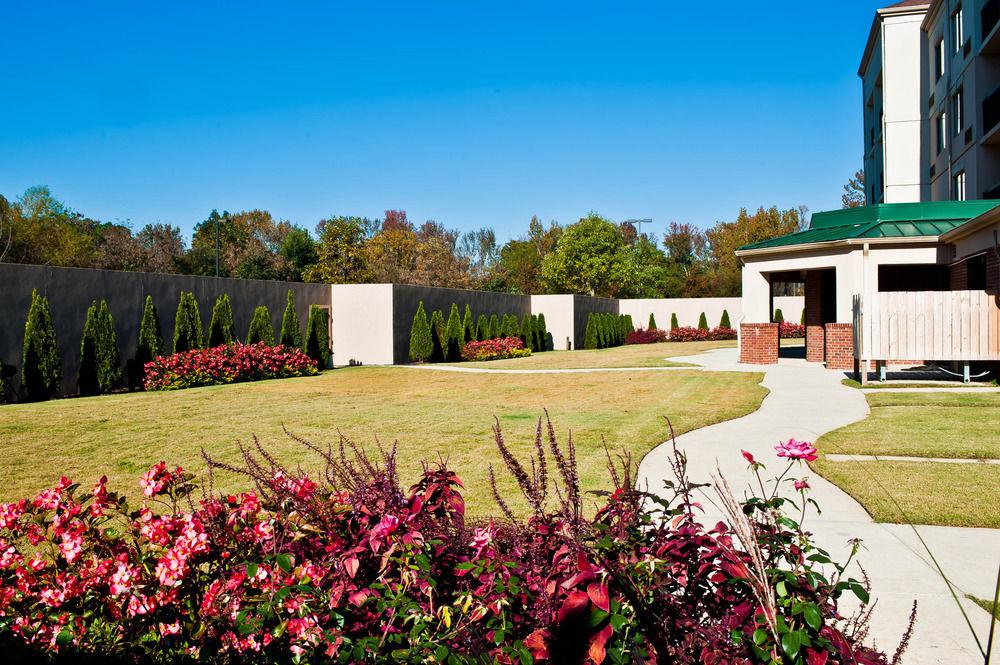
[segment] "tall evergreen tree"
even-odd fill
[[[191,327],[193,335],[193,345],[191,348],[204,348],[204,329],[199,306],[193,292],[187,292],[186,306],[188,310],[188,315],[191,322]]]
[[[175,321],[173,343],[174,354],[202,347],[202,326],[199,309],[193,293],[181,291]]]
[[[62,380],[62,367],[49,304],[46,297],[33,290],[31,303],[26,319],[22,353],[22,387],[27,398],[32,401],[45,400],[60,392]]]
[[[719,326],[721,328],[731,329],[732,327],[728,311],[724,308],[722,315]]]
[[[208,344],[209,348],[235,343],[235,328],[232,307],[228,294],[222,294],[217,299],[213,308],[208,337]]]
[[[584,340],[584,349],[594,349],[598,348],[598,341],[597,320],[594,314],[592,313],[587,316]]]
[[[433,344],[431,327],[425,312],[423,301],[420,301],[411,326],[409,353],[410,360],[414,362],[425,362],[431,358],[433,351]]]
[[[106,300],[102,299],[99,306],[97,319],[98,323],[97,351],[98,359],[98,379],[101,392],[109,392],[120,384],[122,377],[122,371],[120,353],[118,348],[117,335],[112,316]]]
[[[464,312],[463,323],[463,344],[476,340],[476,330],[472,312],[470,305],[466,304]]]
[[[709,330],[707,321],[707,317],[703,311],[700,315],[698,323],[698,330]]]
[[[298,349],[302,349],[302,337],[300,324],[296,309],[292,289],[287,292],[286,307],[282,319],[280,344],[288,348]]]
[[[431,362],[443,362],[445,359],[445,350],[447,346],[445,335],[446,331],[445,326],[445,320],[443,314],[440,310],[435,310],[431,318],[432,347]]]
[[[98,394],[100,390],[98,375],[99,371],[98,348],[98,309],[96,299],[88,308],[82,335],[80,353],[80,367],[77,381],[80,394],[84,396],[89,396]]]
[[[774,315],[773,321],[780,324],[784,322],[784,318],[782,310],[779,308],[775,310]]]
[[[501,337],[502,331],[499,318],[496,314],[491,314],[489,322],[489,335],[488,339],[496,339]]]
[[[525,347],[530,350],[533,350],[536,342],[533,322],[530,314],[525,313],[522,318],[520,326],[520,338]]]
[[[653,313],[651,312],[648,319],[647,330],[653,330],[657,329],[656,325],[656,321]]]
[[[679,326],[678,321],[676,313],[672,313],[671,316],[671,322],[670,326],[671,326],[670,330],[675,330],[679,328]]]
[[[274,331],[269,312],[267,306],[261,305],[256,308],[250,322],[246,338],[246,344],[253,344],[264,342],[269,346],[273,346],[275,342]]]
[[[550,337],[546,327],[546,323],[544,313],[539,313],[538,318],[538,327],[541,340],[541,350],[544,351],[552,350],[554,347],[549,338]]]
[[[476,339],[479,341],[484,341],[490,338],[490,326],[488,317],[484,314],[480,314],[478,318],[477,324]]]
[[[453,303],[448,318],[445,333],[445,348],[447,361],[454,362],[461,360],[461,354],[464,343],[464,330],[461,316],[457,304]]]
[[[305,353],[312,359],[316,361],[320,370],[326,369],[330,365],[331,353],[329,335],[329,322],[327,309],[316,305],[311,305],[307,325],[305,344]]]
[[[503,337],[509,337],[511,338],[520,336],[520,327],[516,317],[514,314],[509,314],[504,317],[504,324],[501,332]]]
[[[164,353],[164,345],[161,326],[157,311],[151,296],[147,295],[141,320],[135,359],[135,367],[137,382],[140,386],[144,380],[146,364]]]

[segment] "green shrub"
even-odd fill
[[[625,338],[627,338],[628,334],[634,331],[635,327],[631,315],[626,315],[625,320],[626,326],[625,324],[626,331]],[[623,338],[623,343],[625,341]]]
[[[536,342],[534,326],[531,315],[527,313],[523,315],[520,326],[520,333],[519,337],[527,350],[534,350]]]
[[[411,361],[416,362],[424,362],[430,359],[433,351],[433,344],[430,324],[428,321],[424,307],[423,301],[420,301],[411,326],[409,354]]]
[[[598,348],[599,339],[598,338],[598,326],[597,319],[593,313],[588,315],[586,324],[584,340],[584,349],[594,349]]]
[[[84,396],[97,395],[100,390],[98,375],[98,354],[97,350],[98,340],[98,307],[95,299],[88,309],[82,334],[80,352],[80,365],[77,382],[80,394]]]
[[[464,312],[463,323],[463,344],[476,340],[476,330],[472,311],[470,305],[466,304]]]
[[[800,322],[801,325],[805,325],[806,321],[806,312],[804,307],[801,313]]]
[[[679,325],[676,313],[672,313],[671,316],[671,330],[675,330],[679,328]]]
[[[164,353],[164,346],[161,326],[157,311],[151,297],[147,295],[141,320],[135,359],[136,386],[142,386],[144,381],[146,364]]]
[[[608,345],[607,332],[606,317],[602,314],[595,314],[597,322],[597,328],[598,348],[606,348]]]
[[[464,345],[464,332],[462,320],[457,304],[453,303],[449,315],[445,331],[445,344],[446,358],[448,362],[456,362],[461,360],[461,352]]]
[[[246,338],[247,345],[263,342],[270,346],[275,345],[275,339],[273,327],[268,308],[262,304],[256,308],[250,322]]]
[[[545,351],[552,350],[554,347],[550,340],[550,336],[547,331],[544,313],[539,313],[538,318],[538,328],[541,345],[539,351]]]
[[[476,332],[476,337],[477,341],[484,341],[490,338],[490,326],[488,317],[484,314],[480,314],[478,318]]]
[[[490,315],[489,324],[489,331],[487,339],[495,339],[501,337],[502,332],[499,318],[496,314]]]
[[[700,330],[709,330],[706,314],[702,312],[699,317],[698,328]]]
[[[181,291],[175,321],[173,344],[174,353],[182,352],[202,347],[202,326],[199,309],[193,293]]]
[[[657,329],[655,318],[653,313],[651,312],[648,319],[647,330],[653,330]]]
[[[288,348],[302,349],[302,337],[300,324],[295,304],[292,289],[287,292],[286,305],[282,320],[280,344]]]
[[[221,345],[235,343],[235,331],[233,313],[230,300],[226,293],[218,297],[213,307],[208,336],[208,346],[213,348]]]
[[[721,328],[732,329],[730,318],[728,311],[724,308],[722,315],[719,326]]]
[[[33,401],[49,399],[60,391],[62,380],[62,367],[50,309],[47,297],[38,294],[37,290],[33,290],[31,303],[26,319],[22,353],[22,385],[26,398]]]
[[[531,329],[533,341],[532,346],[534,352],[539,352],[544,351],[544,338],[541,333],[539,321],[537,315],[531,315]]]
[[[774,315],[773,322],[778,323],[784,323],[784,318],[782,310],[779,308],[775,310]]]
[[[445,326],[443,314],[440,310],[436,310],[431,318],[432,347],[431,362],[443,362],[445,358],[446,341],[445,334]]]
[[[313,360],[317,362],[318,369],[322,371],[330,366],[331,354],[329,334],[329,322],[327,309],[317,305],[311,305],[307,322],[304,349],[305,353]],[[426,317],[423,318],[426,324]]]
[[[98,372],[98,381],[101,392],[109,392],[120,384],[122,377],[121,361],[113,319],[106,301],[101,300],[98,310],[97,320],[98,328],[97,346]]]
[[[512,314],[509,314],[504,316],[504,322],[500,337],[505,337],[512,338],[520,336],[520,327],[516,316]]]

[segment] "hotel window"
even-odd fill
[[[944,74],[945,62],[945,49],[944,38],[939,39],[935,48],[934,69],[935,82],[939,81]]]
[[[963,121],[963,104],[964,92],[962,88],[959,88],[954,94],[952,99],[954,126],[954,133],[957,135],[961,134],[964,128]]]
[[[956,174],[953,179],[953,198],[957,201],[966,201],[966,173],[963,171]]]
[[[961,5],[959,5],[952,15],[952,30],[953,50],[957,53],[961,51],[964,43],[963,20],[963,13]]]
[[[948,131],[947,114],[943,110],[937,119],[936,135],[936,151],[938,155],[945,150],[947,146],[947,135]]]

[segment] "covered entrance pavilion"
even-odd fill
[[[769,364],[778,362],[778,325],[772,321],[774,284],[801,281],[805,286],[806,359],[824,363],[831,369],[855,369],[854,305],[859,300],[874,300],[877,293],[892,291],[949,291],[952,248],[939,237],[998,205],[996,201],[968,201],[889,204],[815,213],[807,230],[741,247],[736,253],[742,263],[743,317],[739,326],[741,363]]]

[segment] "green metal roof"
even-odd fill
[[[842,241],[850,239],[920,237],[937,236],[960,226],[1000,204],[997,200],[980,201],[960,201],[886,204],[816,213],[812,215],[809,229],[743,246],[739,250],[750,250],[786,247],[817,243]]]

